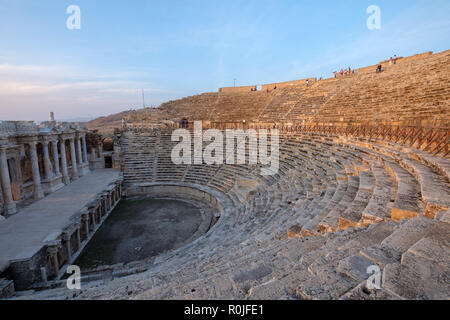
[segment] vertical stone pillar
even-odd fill
[[[101,211],[101,215],[100,215],[101,217],[107,214],[109,209],[108,207],[107,194],[108,193],[104,193],[102,196],[102,201],[101,201],[103,209],[103,211]]]
[[[82,139],[83,156],[83,161],[84,163],[88,163],[87,147],[86,144],[86,136],[83,136]]]
[[[78,224],[76,226],[76,237],[77,247],[77,251],[79,251],[81,247],[81,233],[80,235],[81,231],[80,230],[81,226],[82,225]]]
[[[94,212],[94,216],[96,220],[96,223],[100,225],[102,214],[103,216],[102,205],[101,203],[100,206],[96,208],[95,208]]]
[[[63,182],[66,185],[70,183],[70,179],[68,173],[67,161],[65,143],[65,139],[62,139],[60,142],[61,161],[62,168]]]
[[[97,146],[98,153],[98,157],[101,158],[102,158],[102,145],[101,144]]]
[[[76,139],[76,143],[77,153],[76,151],[77,157],[77,161],[78,165],[81,165],[83,163],[82,158],[82,153],[80,140],[82,139],[79,137],[74,138]]]
[[[75,147],[74,138],[71,138],[70,141],[71,152],[72,168],[72,174],[71,176],[73,180],[79,179],[78,178],[78,172],[76,154]]]
[[[72,259],[72,254],[71,241],[71,237],[70,233],[66,233],[68,232],[64,233],[63,232],[63,237],[64,243],[66,250],[67,259],[67,263],[70,264]]]
[[[111,210],[114,204],[113,197],[113,192],[111,191],[109,192],[108,193],[109,209]]]
[[[82,221],[82,227],[81,234],[83,238],[83,239],[87,239],[89,236],[90,231],[89,220],[89,212],[83,212],[81,217]]]
[[[54,164],[54,170],[55,176],[59,176],[61,175],[60,168],[59,160],[58,145],[58,140],[53,140],[55,141],[52,141]]]
[[[58,276],[59,272],[59,268],[58,251],[58,246],[55,244],[51,244],[50,246],[49,244],[47,251],[50,257],[50,259],[54,273],[55,276]]]
[[[90,215],[92,220],[92,224],[90,224],[90,228],[92,232],[93,231],[96,229],[97,220],[96,222],[96,213],[95,208],[90,208],[89,211],[89,215]]]
[[[106,193],[102,196],[104,205],[105,208],[104,213],[105,216],[108,213],[109,209],[108,193]]]
[[[29,143],[30,147],[30,151],[32,167],[32,172],[34,187],[34,199],[37,200],[44,198],[44,194],[41,183],[41,179],[40,175],[38,158],[37,153],[36,146],[36,142],[33,142]]]
[[[44,141],[42,142],[43,150],[44,168],[45,178],[46,180],[50,180],[52,175],[52,168],[49,155],[49,143],[48,141]]]
[[[41,280],[44,284],[45,283],[48,281],[47,271],[46,267],[41,267],[40,272],[41,270]]]
[[[6,153],[6,147],[0,147],[0,172],[1,184],[3,195],[4,208],[5,216],[11,215],[16,213],[16,205],[13,200],[11,186],[11,181],[10,179],[8,165]]]

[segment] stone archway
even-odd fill
[[[108,152],[114,151],[114,139],[109,137],[105,137],[102,142],[103,146],[103,151]]]
[[[180,127],[183,128],[188,129],[189,127],[189,122],[187,118],[183,118],[180,122]]]

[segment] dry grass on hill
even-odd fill
[[[133,111],[125,111],[118,113],[114,114],[98,118],[97,118],[86,123],[87,126],[89,130],[98,130],[100,134],[101,133],[104,134],[108,134],[113,133],[115,127],[116,128],[121,128],[122,124],[122,118],[123,118],[127,115]]]

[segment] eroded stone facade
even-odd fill
[[[35,200],[41,199],[46,195],[52,193],[89,172],[89,162],[86,141],[87,130],[84,124],[70,123],[44,122],[39,125],[32,122],[21,122],[5,121],[0,123],[0,171],[2,195],[0,213],[4,218],[17,213],[17,207]]]

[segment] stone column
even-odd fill
[[[98,208],[95,211],[95,215],[97,220],[96,221],[97,224],[100,225],[102,220],[102,212],[103,212],[101,208],[104,206],[102,206]]]
[[[44,194],[41,183],[41,179],[40,175],[38,159],[36,147],[36,142],[32,142],[28,144],[30,145],[30,151],[32,166],[32,172],[34,187],[34,199],[37,200],[44,198]]]
[[[16,213],[16,205],[13,200],[11,187],[11,183],[8,166],[6,154],[6,147],[0,147],[0,171],[1,185],[3,193],[3,197],[5,216],[7,216]]]
[[[97,221],[96,215],[96,211],[94,208],[93,210],[89,209],[89,215],[91,216],[92,220],[92,224],[90,224],[90,228],[93,232],[96,228]]]
[[[106,215],[108,213],[109,209],[108,193],[104,193],[102,196],[102,201],[104,208],[103,215]]]
[[[113,194],[111,190],[109,193],[108,191],[108,203],[110,211],[111,209],[112,208],[114,204],[113,199]]]
[[[77,156],[77,161],[78,165],[81,165],[83,163],[82,158],[81,142],[80,141],[81,138],[79,137],[74,138],[76,139]]]
[[[49,253],[51,263],[54,270],[54,275],[56,275],[56,277],[59,273],[59,269],[58,250],[58,246],[55,244],[50,244],[48,247],[48,255]]]
[[[108,210],[107,194],[103,194],[102,197],[102,202],[101,200],[103,210],[101,211],[101,215],[100,215],[101,217],[107,214],[109,209]]]
[[[40,268],[41,274],[41,280],[44,284],[45,283],[48,281],[47,271],[46,267],[42,267]]]
[[[83,212],[81,219],[82,217],[82,229],[83,227],[82,234],[83,238],[86,239],[89,237],[90,230],[89,221],[89,212],[85,212],[84,214]]]
[[[83,157],[83,161],[84,163],[88,163],[87,149],[86,142],[86,138],[84,135],[82,138]]]
[[[71,138],[70,141],[71,152],[72,168],[72,179],[74,180],[78,179],[78,172],[76,154],[75,147],[74,138]]]
[[[78,224],[76,226],[76,236],[77,246],[77,250],[78,252],[81,248],[81,229],[80,231],[81,226],[82,225]]]
[[[58,140],[53,140],[55,141],[52,141],[53,152],[54,164],[54,171],[56,176],[58,176],[61,174],[60,169],[59,159],[58,146]]]
[[[49,143],[48,141],[44,141],[42,142],[43,150],[44,167],[45,179],[50,181],[52,173],[52,168],[49,155]]]
[[[68,184],[70,183],[70,179],[68,173],[67,161],[66,154],[65,141],[63,138],[60,142],[61,158],[62,171],[63,179],[63,183],[67,185]]]
[[[72,257],[71,239],[71,235],[68,233],[64,233],[63,236],[64,243],[66,248],[67,262],[69,264],[71,263]]]

